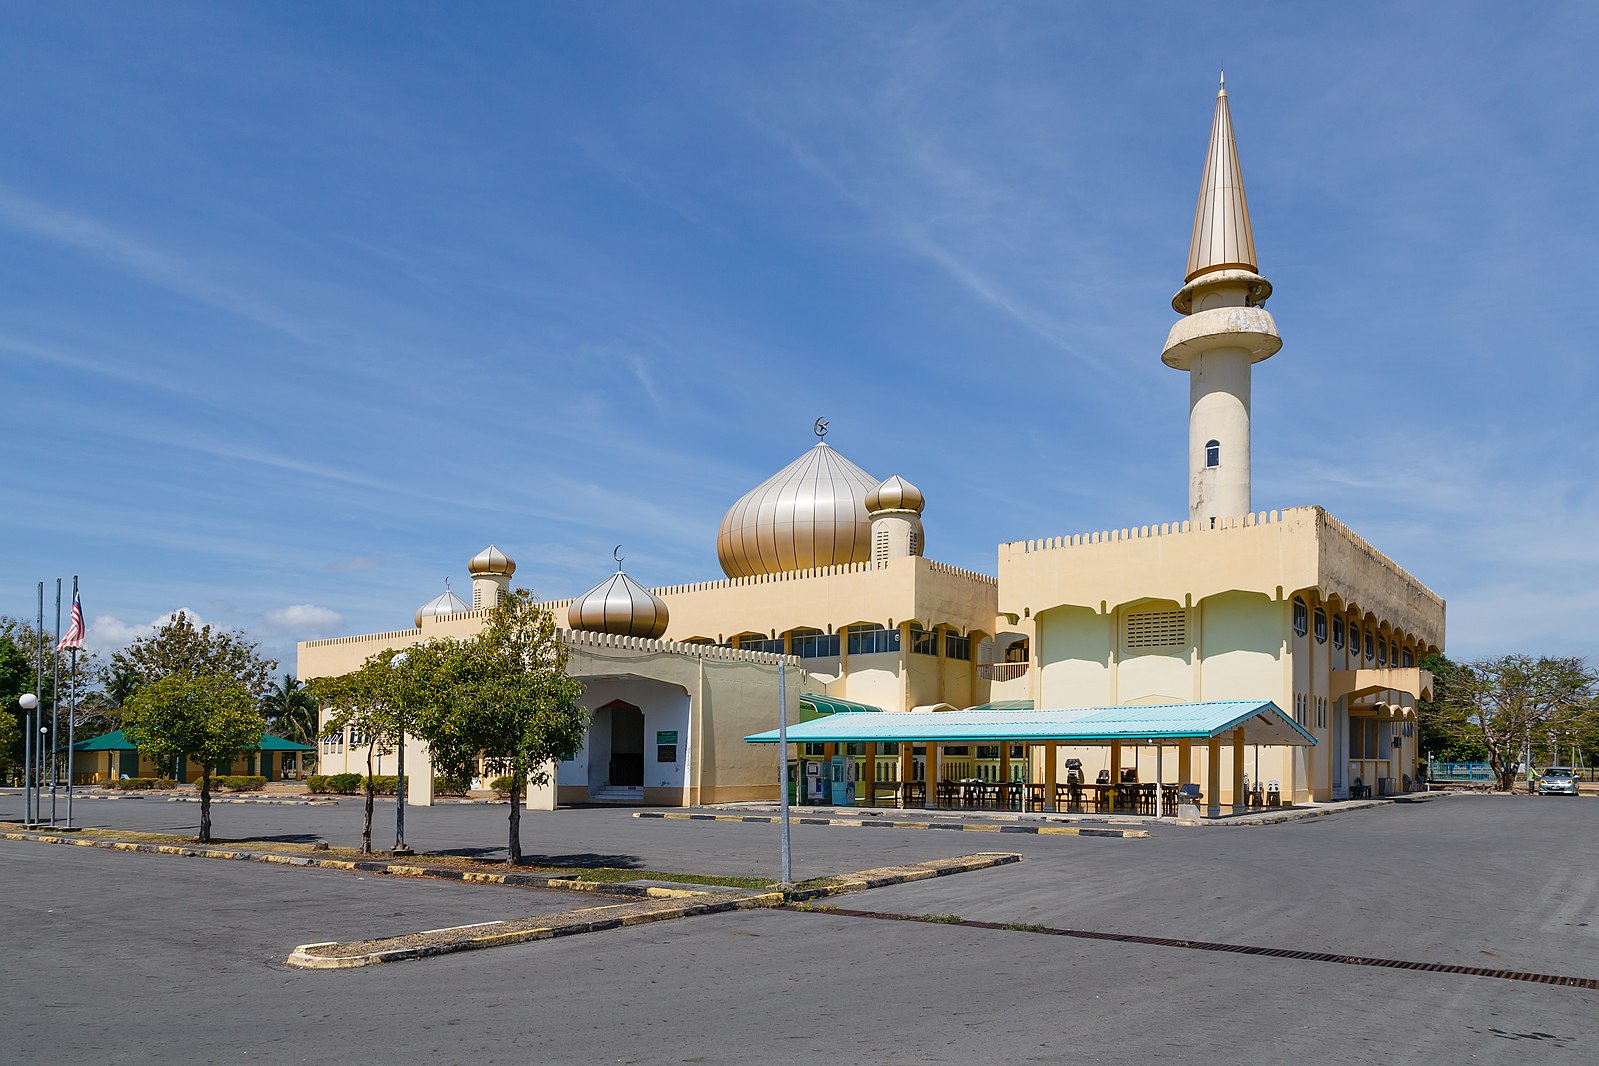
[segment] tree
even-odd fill
[[[8,778],[11,767],[24,761],[22,717],[24,713],[17,701],[19,696],[33,689],[36,678],[28,657],[9,637],[0,634],[0,704],[5,710],[0,715],[0,777]]]
[[[146,757],[163,766],[185,757],[201,762],[199,843],[211,841],[210,801],[212,770],[218,763],[232,762],[258,746],[266,726],[248,689],[238,678],[218,673],[187,674],[177,673],[143,684],[124,706],[124,733]]]
[[[500,599],[477,637],[456,641],[437,641],[412,649],[397,675],[406,691],[415,734],[428,743],[436,773],[469,777],[479,756],[499,763],[511,780],[507,859],[513,866],[521,861],[520,810],[526,784],[548,784],[556,762],[571,758],[583,745],[589,720],[588,711],[577,704],[584,687],[567,674],[568,653],[557,632],[553,616],[525,590],[519,589]]]
[[[398,740],[401,726],[398,712],[408,694],[396,673],[394,662],[400,651],[389,649],[368,658],[360,668],[343,675],[316,679],[313,683],[313,699],[325,702],[330,712],[323,734],[340,735],[349,728],[352,747],[360,736],[366,744],[365,799],[361,854],[372,854],[372,825],[375,801],[374,759],[376,755],[388,754]],[[397,789],[405,787],[397,781]]]
[[[152,682],[174,675],[219,675],[236,679],[255,701],[267,695],[278,662],[260,656],[257,643],[240,631],[221,631],[208,624],[197,628],[184,612],[178,611],[151,635],[134,640],[128,647],[114,654],[108,667],[101,671],[102,682],[108,687],[130,695]]]
[[[1502,792],[1513,789],[1518,760],[1525,745],[1542,742],[1547,733],[1579,720],[1581,711],[1591,698],[1597,677],[1580,658],[1537,658],[1518,654],[1482,659],[1458,667],[1440,686],[1431,710],[1432,724],[1443,736],[1481,742]]]
[[[1418,701],[1418,739],[1420,753],[1443,762],[1486,762],[1489,755],[1478,733],[1452,730],[1445,725],[1446,711],[1443,701],[1451,680],[1459,674],[1461,667],[1438,652],[1424,657],[1418,665],[1434,676],[1433,699]]]

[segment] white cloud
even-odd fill
[[[94,650],[110,653],[125,647],[137,639],[151,635],[181,612],[196,626],[202,626],[206,624],[197,612],[188,608],[179,608],[158,616],[147,623],[139,624],[129,624],[112,615],[98,615],[86,627],[85,643]]]
[[[305,603],[276,608],[266,611],[263,617],[264,626],[269,632],[298,635],[309,638],[335,631],[343,625],[343,615],[327,608]]]

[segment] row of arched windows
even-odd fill
[[[1416,666],[1416,654],[1413,648],[1384,637],[1369,625],[1363,630],[1359,623],[1334,616],[1331,620],[1330,635],[1334,649],[1342,651],[1348,646],[1351,656],[1373,661],[1380,667],[1387,667],[1391,664],[1396,667],[1410,668]],[[1296,636],[1305,637],[1309,631],[1311,612],[1305,600],[1299,596],[1293,598],[1293,627]],[[1314,630],[1316,643],[1325,643],[1329,638],[1328,613],[1323,607],[1314,609]]]

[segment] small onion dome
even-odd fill
[[[429,601],[417,609],[415,616],[415,625],[420,628],[424,617],[439,617],[472,610],[471,608],[451,591],[447,584],[444,592],[439,596]]]
[[[879,480],[821,441],[776,474],[740,498],[726,513],[719,528],[717,552],[725,574],[734,578],[869,561],[871,557],[871,527],[865,504],[866,495],[876,487]]]
[[[896,474],[885,480],[867,495],[865,505],[868,511],[873,513],[886,510],[910,510],[920,514],[926,505],[922,491]]]
[[[666,630],[670,614],[666,604],[650,590],[645,589],[620,570],[574,601],[568,611],[569,626],[575,630],[658,639]]]
[[[471,559],[468,564],[469,573],[475,576],[482,575],[513,575],[516,568],[516,562],[495,546],[491,544]]]

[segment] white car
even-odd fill
[[[1575,796],[1579,795],[1576,772],[1570,767],[1548,767],[1543,772],[1537,786],[1538,794],[1543,795],[1565,794]]]

